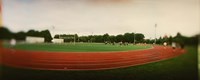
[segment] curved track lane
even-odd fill
[[[46,70],[95,70],[110,69],[126,67],[144,64],[154,62],[171,58],[178,56],[185,52],[184,50],[178,49],[174,49],[174,51],[171,47],[167,47],[165,48],[162,46],[154,46],[154,48],[145,50],[128,51],[114,52],[52,52],[32,51],[26,51],[10,49],[0,48],[0,64],[8,66],[16,67],[21,68],[35,69]]]

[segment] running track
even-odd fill
[[[174,49],[174,51],[171,47],[167,47],[165,48],[162,46],[155,46],[151,49],[143,50],[130,51],[112,52],[52,52],[32,51],[28,51],[16,50],[10,49],[0,48],[0,64],[3,65],[15,67],[20,68],[36,69],[43,70],[95,70],[110,69],[126,67],[144,64],[155,62],[162,60],[164,60],[178,56],[184,53],[186,51],[179,49]]]

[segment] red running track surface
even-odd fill
[[[143,50],[114,52],[52,52],[32,51],[27,51],[10,49],[0,48],[0,64],[3,65],[14,67],[23,68],[33,69],[46,70],[97,70],[110,69],[126,67],[144,64],[154,62],[171,58],[178,56],[184,53],[186,51],[179,49],[173,49],[170,47],[157,46],[153,46],[153,48],[151,49]]]

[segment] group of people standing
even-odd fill
[[[171,42],[173,43],[171,45],[173,49],[178,48],[184,49],[182,48],[184,48],[184,44],[179,43],[175,42]],[[165,48],[168,44],[166,43],[168,42],[165,42],[163,44]]]

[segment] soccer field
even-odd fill
[[[127,45],[121,45],[117,44],[113,45],[108,44],[106,45],[103,43],[75,43],[77,44],[70,43],[56,44],[50,43],[46,43],[30,44],[23,43],[19,44],[19,42],[17,45],[13,47],[14,49],[25,50],[46,51],[64,52],[99,52],[116,51],[122,51],[135,50],[148,49],[153,47],[150,45],[135,45],[131,44]],[[8,43],[7,46],[5,43],[5,47],[9,47]]]

